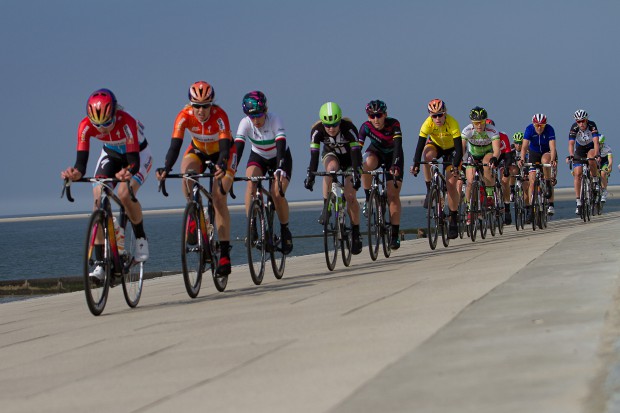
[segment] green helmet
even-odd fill
[[[599,143],[601,144],[605,143],[605,136],[601,134],[599,137]]]
[[[487,112],[484,108],[477,106],[472,109],[471,110],[469,116],[470,120],[475,121],[481,121],[486,120],[488,116]]]
[[[513,142],[519,144],[517,143],[522,143],[524,135],[524,133],[522,132],[516,132],[513,136]]]
[[[327,102],[321,106],[319,114],[322,123],[328,125],[334,125],[339,123],[342,119],[342,111],[339,105],[333,102]]]

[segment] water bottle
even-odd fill
[[[124,251],[125,237],[124,228],[120,227],[120,225],[119,225],[116,217],[113,217],[113,221],[115,232],[115,237],[118,251],[120,252]]]

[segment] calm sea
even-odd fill
[[[84,241],[88,218],[58,219],[34,221],[4,222],[0,225],[0,280],[16,280],[73,276],[80,276]],[[171,271],[180,271],[180,251],[181,213],[153,214],[145,217],[145,228],[149,239],[150,255],[146,268],[148,272]],[[321,228],[317,221],[320,210],[316,207],[307,209],[291,209],[290,226],[294,239],[294,249],[291,255],[304,255],[323,252]],[[246,253],[243,243],[246,221],[244,212],[231,212],[232,227],[231,232],[232,246],[231,257],[233,265],[246,264]],[[401,220],[401,229],[426,227],[425,210],[418,206],[408,206],[404,204]],[[574,218],[575,201],[557,201],[555,220]],[[606,211],[620,211],[620,199],[611,199],[605,207]],[[365,223],[360,229],[365,230]]]

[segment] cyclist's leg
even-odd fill
[[[274,182],[271,190],[271,194],[280,224],[280,232],[282,239],[282,252],[285,254],[289,254],[293,248],[292,235],[288,226],[289,224],[289,207],[288,202],[285,196],[286,191],[289,185],[292,174],[292,157],[289,149],[287,150],[281,168],[287,176],[281,179],[278,186],[278,182]],[[271,168],[276,170],[276,160],[275,158],[269,161]],[[280,188],[282,192],[282,196],[280,193]]]
[[[425,145],[423,152],[423,156],[424,161],[428,162],[434,159],[438,158],[438,151],[436,146],[430,143]],[[425,183],[427,192],[424,202],[424,208],[428,208],[429,199],[428,198],[431,179],[430,165],[424,164],[422,167],[424,175]]]
[[[375,170],[379,165],[379,157],[369,147],[365,153],[364,152],[362,166],[363,170],[367,172]],[[365,204],[367,203],[370,195],[370,190],[372,178],[370,174],[362,174],[361,181],[362,179],[362,186],[364,190],[365,194]]]
[[[334,152],[329,152],[324,154],[323,158],[323,162],[324,168],[326,172],[331,171],[338,171],[340,168],[340,164],[339,160],[337,156]],[[323,220],[327,210],[327,204],[328,196],[331,191],[332,178],[328,177],[323,177],[323,207],[319,221],[320,224],[323,225]]]
[[[590,160],[592,161],[588,161],[590,166],[590,172],[592,177],[599,177],[599,171],[598,164],[596,160]],[[595,149],[590,149],[587,154],[588,159],[589,158],[593,158],[598,154],[593,150]]]
[[[203,164],[206,158],[204,155],[200,155],[197,150],[196,150],[190,145],[186,151],[182,160],[180,169],[181,173],[186,173],[187,171],[191,171],[202,172]],[[191,191],[191,186],[189,185],[189,181],[184,180],[182,187],[183,193],[186,200],[189,200]]]
[[[253,159],[257,155],[252,151],[247,163],[246,172],[246,177],[260,176],[264,175],[265,171],[258,162]],[[256,188],[257,184],[251,181],[247,181],[245,197],[244,201],[245,205],[246,216],[248,216],[250,204],[254,193],[256,192]]]

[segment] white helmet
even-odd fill
[[[580,109],[576,111],[575,110],[574,116],[575,120],[580,120],[588,118],[588,114],[585,110],[581,109]]]

